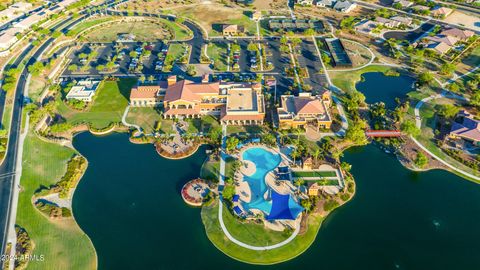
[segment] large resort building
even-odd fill
[[[280,127],[285,129],[292,128],[305,128],[309,125],[313,126],[317,129],[329,129],[332,123],[332,119],[329,112],[331,104],[331,95],[329,91],[324,91],[321,95],[313,96],[307,93],[302,93],[298,96],[288,95],[281,95],[281,107],[277,109],[280,125]]]
[[[164,111],[164,117],[169,119],[180,118],[198,118],[205,115],[212,115],[217,116],[222,123],[229,125],[253,125],[262,124],[265,116],[265,106],[262,92],[261,85],[257,83],[237,83],[209,82],[208,77],[204,77],[201,82],[195,82],[187,80],[177,80],[176,76],[170,76],[167,81],[155,86],[138,86],[132,90],[130,97],[130,104],[133,106],[158,106],[163,105]]]

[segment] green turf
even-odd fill
[[[294,177],[319,177],[317,178],[326,177],[336,177],[336,172],[334,171],[292,171],[293,178]]]
[[[52,269],[96,269],[96,256],[94,248],[87,236],[81,230],[73,219],[58,221],[49,220],[38,211],[34,207],[31,200],[32,196],[37,189],[42,186],[48,186],[59,181],[65,172],[67,162],[75,152],[71,149],[55,144],[44,142],[31,133],[26,138],[23,156],[23,166],[21,182],[22,191],[19,196],[17,219],[16,223],[21,227],[25,228],[34,243],[35,247],[33,254],[44,256],[45,262],[33,260],[29,262],[28,269],[43,269],[47,270]]]
[[[63,101],[59,100],[57,102],[58,106],[57,107],[59,113],[69,122],[73,124],[85,123],[90,124],[93,128],[100,129],[107,127],[112,123],[116,123],[120,122],[125,109],[128,104],[129,95],[131,88],[136,84],[136,79],[132,78],[125,78],[118,81],[106,81],[102,82],[97,91],[97,92],[92,105],[85,111],[80,112],[69,108]]]
[[[189,119],[185,119],[185,121],[189,124],[187,132],[190,133],[195,133],[202,132],[206,134],[207,133],[212,129],[215,128],[220,127],[220,125],[218,121],[215,117],[211,116],[205,116],[201,118]]]
[[[227,255],[235,259],[245,262],[255,264],[273,264],[293,259],[308,249],[315,239],[323,219],[322,217],[315,215],[310,215],[308,219],[307,231],[304,233],[295,237],[293,241],[282,247],[270,250],[262,251],[255,251],[241,247],[227,239],[219,224],[218,217],[218,200],[217,203],[202,208],[201,216],[206,230],[207,235],[210,240],[215,246]],[[245,231],[258,233],[255,239],[249,239],[249,241],[256,241],[260,244],[265,242],[267,239],[271,239],[272,243],[283,238],[282,233],[276,233],[266,232],[259,227],[248,229],[237,228],[241,225],[234,218],[230,218],[227,212],[224,219],[226,225],[233,233],[242,235],[236,235],[244,240],[254,236],[245,233]]]

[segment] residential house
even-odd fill
[[[451,128],[451,130],[448,136],[449,139],[457,140],[459,139],[471,143],[476,146],[480,146],[480,121],[476,119],[467,111],[463,110],[457,115],[456,119]]]
[[[296,4],[302,5],[305,6],[309,6],[313,4],[313,0],[296,0]]]
[[[397,7],[403,8],[407,8],[413,5],[414,3],[410,1],[404,0],[394,0],[392,6]]]
[[[333,8],[338,11],[340,12],[347,13],[351,12],[353,10],[358,6],[356,5],[358,4],[347,1],[340,1],[336,2]]]
[[[322,128],[326,129],[330,128],[332,121],[329,110],[331,105],[331,93],[327,90],[320,95],[314,96],[307,93],[302,93],[298,96],[288,95],[281,95],[281,107],[277,108],[280,126],[282,128],[288,129],[289,128],[305,128],[309,125],[311,125],[318,129]]]
[[[444,18],[451,14],[453,11],[452,9],[445,7],[436,7],[431,10],[431,15],[435,17]]]
[[[453,36],[450,36],[439,34],[438,35],[426,37],[426,40],[433,42],[442,42],[450,46],[454,46],[459,40],[459,39]]]
[[[99,85],[100,81],[96,81],[88,79],[84,80],[82,80],[78,82],[75,86],[73,86],[67,94],[66,97],[67,100],[73,99],[80,100],[86,102],[91,102],[96,91]]]
[[[459,40],[464,41],[475,35],[476,34],[472,31],[468,30],[463,30],[456,28],[450,28],[441,32],[440,34],[446,36],[453,37]]]
[[[385,18],[381,17],[377,17],[376,20],[379,23],[389,28],[395,28],[401,25],[401,22]]]
[[[332,8],[335,2],[336,1],[330,0],[320,0],[316,2],[316,6],[319,7],[325,7]]]
[[[412,25],[413,21],[413,19],[409,17],[403,16],[394,16],[390,18],[391,20],[400,22],[403,25],[409,26]]]
[[[448,51],[453,47],[443,42],[434,42],[427,45],[426,48],[430,49],[441,55],[442,55],[448,52]]]

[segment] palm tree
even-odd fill
[[[296,163],[296,159],[301,156],[300,155],[300,154],[298,150],[298,147],[296,148],[292,151],[291,155],[293,159],[293,163],[295,164]]]
[[[318,163],[318,158],[321,152],[319,148],[316,148],[314,153],[313,154],[314,160],[316,165],[317,161]]]

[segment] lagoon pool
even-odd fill
[[[255,164],[256,168],[255,173],[250,176],[244,176],[244,180],[248,183],[251,193],[251,201],[242,203],[243,208],[247,211],[251,209],[258,209],[262,211],[267,215],[267,219],[295,219],[303,209],[290,195],[282,195],[277,193],[267,186],[265,180],[266,175],[277,167],[282,160],[280,154],[274,153],[263,148],[258,147],[254,148],[251,148],[245,151],[242,156],[243,160],[248,160]],[[268,196],[264,194],[268,192]]]

